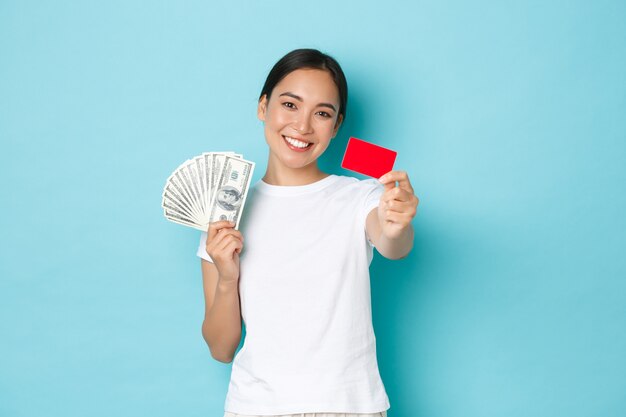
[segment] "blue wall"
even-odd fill
[[[212,360],[200,332],[204,306],[199,261],[195,254],[199,233],[165,221],[160,206],[163,181],[180,162],[203,151],[232,149],[257,162],[255,180],[263,176],[267,155],[261,122],[256,119],[256,101],[266,74],[276,60],[295,47],[316,47],[338,58],[351,86],[347,121],[321,163],[332,172],[346,174],[338,165],[348,137],[358,136],[399,151],[396,167],[408,171],[421,202],[415,222],[416,246],[409,258],[393,262],[377,256],[372,266],[373,307],[380,368],[391,402],[390,417],[583,416],[626,416],[626,193],[626,3],[622,1],[476,2],[250,1],[219,2],[108,1],[0,2],[0,184],[3,190],[0,220],[0,416],[220,416],[231,367]]]

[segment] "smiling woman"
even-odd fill
[[[197,254],[201,258],[206,306],[202,331],[213,357],[222,362],[234,361],[225,407],[225,416],[288,415],[296,413],[311,413],[316,416],[385,416],[390,404],[377,365],[376,344],[371,315],[369,271],[375,245],[383,256],[395,259],[406,255],[412,247],[413,231],[411,223],[418,203],[405,173],[393,171],[384,175],[385,181],[361,180],[346,176],[330,175],[320,170],[317,161],[337,134],[346,114],[347,84],[339,64],[331,57],[313,49],[301,49],[287,54],[272,69],[259,97],[257,113],[264,126],[265,139],[269,147],[267,170],[263,178],[250,188],[246,211],[239,231],[227,222],[213,222],[201,237]],[[234,355],[241,338],[241,318],[247,327],[243,348]]]
[[[345,116],[348,90],[346,79],[340,66],[332,57],[310,49],[301,49],[293,51],[285,56],[272,68],[262,89],[259,99],[258,117],[265,122],[265,134],[270,150],[270,159],[268,163],[268,173],[264,179],[269,183],[279,185],[298,185],[299,181],[310,182],[324,177],[315,164],[308,166],[306,178],[286,172],[279,175],[280,161],[290,166],[314,161],[322,154],[336,134]],[[282,161],[279,157],[281,148],[274,145],[279,141],[295,152],[301,152],[307,155],[297,160],[289,160],[293,155],[286,154]],[[283,137],[283,141],[276,140]]]
[[[345,111],[341,105],[342,99],[332,74],[328,70],[313,68],[299,68],[285,75],[273,88],[274,94],[263,92],[260,98],[258,108],[258,118],[265,122],[265,136],[270,149],[267,173],[264,179],[267,183],[275,185],[299,185],[309,183],[326,177],[314,162],[321,156],[337,133],[343,119]],[[339,107],[341,112],[336,111]]]

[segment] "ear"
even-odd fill
[[[264,121],[265,121],[265,116],[267,108],[267,96],[265,93],[259,101],[257,111],[257,116],[259,120]]]
[[[335,126],[333,130],[333,135],[331,139],[335,137],[340,127],[343,120],[343,115],[340,114],[338,118]]]

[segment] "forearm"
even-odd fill
[[[241,316],[237,281],[225,283],[219,280],[216,289],[214,301],[210,309],[206,312],[202,327],[203,336],[209,347],[212,355],[215,359],[224,362],[230,362],[241,339]]]
[[[414,231],[412,225],[410,225],[396,238],[392,239],[385,236],[382,232],[376,242],[376,248],[380,254],[389,259],[398,259],[406,257],[413,247],[414,237]]]

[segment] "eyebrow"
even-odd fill
[[[279,95],[282,96],[288,96],[293,98],[301,102],[304,100],[299,96],[293,93],[290,92],[286,92]],[[321,107],[326,107],[330,108],[334,111],[336,112],[336,109],[332,104],[328,103],[320,103],[316,106]]]

